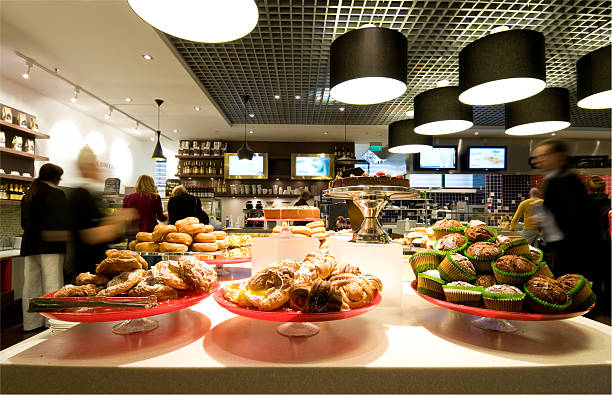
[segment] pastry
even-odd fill
[[[175,224],[176,227],[187,225],[199,224],[200,222],[198,218],[196,217],[186,217],[186,218],[179,220],[176,221]]]
[[[69,284],[61,288],[60,290],[56,291],[53,297],[80,297],[95,296],[103,287],[93,284],[79,285],[76,286]]]
[[[176,289],[169,286],[164,283],[164,280],[157,278],[152,275],[147,276],[141,281],[128,291],[128,296],[137,297],[151,296],[154,295],[159,300],[174,299],[178,297],[178,293]]]
[[[465,255],[473,264],[479,272],[492,272],[491,263],[502,255],[504,253],[496,243],[488,242],[477,242],[467,247],[465,251]]]
[[[159,243],[149,242],[140,242],[135,245],[135,249],[136,251],[145,252],[158,252],[159,250]]]
[[[320,220],[319,221],[315,221],[307,223],[306,226],[309,228],[313,229],[323,227],[321,228],[325,228],[325,224],[324,221]]]
[[[171,260],[169,261],[162,261],[151,267],[151,273],[154,277],[159,279],[163,281],[163,283],[173,288],[183,290],[191,288],[190,284],[185,281],[181,276],[181,270],[179,262]]]
[[[204,227],[204,232],[206,233],[210,233],[214,231],[214,229],[213,225],[207,224],[205,224]]]
[[[464,305],[475,307],[479,307],[482,297],[482,293],[485,289],[481,286],[476,286],[463,281],[453,281],[455,282],[450,282],[442,286],[445,294],[445,297],[448,302]]]
[[[171,232],[173,233],[168,233],[165,237],[165,241],[172,243],[179,243],[188,245],[192,244],[193,240],[192,236],[186,233],[181,233]]]
[[[344,298],[341,292],[329,281],[317,279],[313,283],[308,295],[307,302],[303,308],[302,311],[306,313],[317,313],[336,312],[341,311],[344,304]]]
[[[311,237],[318,239],[320,241],[325,241],[327,238],[327,233],[323,232],[321,233],[316,233],[311,235]]]
[[[269,311],[282,307],[289,299],[289,295],[293,282],[294,271],[289,267],[281,265],[271,267],[267,268],[255,274],[247,283],[247,298],[250,304],[262,311]]]
[[[342,293],[342,310],[346,310],[363,307],[370,304],[377,290],[373,288],[367,279],[361,276],[347,273],[336,275],[331,277],[329,281],[334,286]]]
[[[347,263],[336,262],[336,263],[333,267],[330,275],[333,276],[340,274],[346,273],[355,274],[360,274],[360,271],[358,267],[351,265]]]
[[[459,221],[451,219],[444,219],[439,221],[438,221],[432,225],[432,230],[436,239],[439,239],[448,234],[453,233],[464,233],[465,227],[461,225]]]
[[[236,247],[251,246],[252,244],[252,237],[251,235],[243,234],[230,234],[226,236],[229,243],[229,247]]]
[[[438,270],[432,269],[417,274],[417,292],[429,296],[439,299],[444,300],[445,296],[442,286],[447,283],[442,278]]]
[[[481,226],[469,227],[465,229],[464,234],[468,240],[468,241],[472,243],[490,241],[494,241],[496,236],[496,232],[491,228],[489,228],[483,225],[479,225]]]
[[[237,283],[224,286],[223,291],[224,298],[236,304],[240,307],[249,307],[250,303],[248,302],[246,284],[244,283]]]
[[[184,244],[177,243],[161,242],[159,246],[159,251],[162,252],[186,252],[189,250],[189,246],[188,246]]]
[[[467,257],[456,253],[445,255],[445,257],[437,268],[442,278],[446,281],[472,281],[476,279],[476,273],[473,265]]]
[[[475,281],[473,285],[482,286],[485,288],[495,285],[495,279],[493,275],[487,274],[483,274],[485,275],[478,275]]]
[[[563,287],[559,281],[546,277],[537,276],[529,279],[524,285],[527,303],[530,308],[538,312],[545,313],[554,313],[559,312],[567,308],[571,303],[571,298]]]
[[[197,233],[193,238],[193,242],[200,243],[211,243],[216,242],[217,239],[215,234],[211,232],[207,232],[203,233]]]
[[[325,279],[329,277],[332,269],[335,265],[336,261],[334,257],[330,255],[320,255],[309,253],[305,258],[299,268],[295,273],[294,277],[296,282],[309,284],[316,279]]]
[[[225,249],[229,247],[229,241],[225,239],[221,239],[223,240],[216,240],[217,248],[220,249]]]
[[[525,257],[514,255],[504,255],[493,262],[492,267],[496,281],[499,283],[514,285],[521,285],[531,277],[536,272],[537,268],[534,264]]]
[[[129,244],[128,248],[133,251],[137,250],[135,248],[135,247],[138,242],[138,240],[132,240]]]
[[[312,233],[311,229],[305,226],[290,226],[291,232],[294,234],[302,234],[309,237],[313,234]]]
[[[419,252],[413,255],[409,258],[409,262],[414,273],[416,275],[427,270],[433,269],[437,269],[441,259],[440,255],[432,251],[422,251],[424,252]]]
[[[217,240],[221,240],[226,238],[226,232],[222,231],[213,231],[212,234],[214,234]]]
[[[138,232],[136,235],[136,240],[139,242],[151,242],[153,241],[152,237],[152,233],[146,232]]]
[[[180,268],[180,276],[195,289],[201,290],[205,292],[210,292],[214,287],[217,281],[217,275],[215,269],[210,265],[194,257],[180,257],[178,261]]]
[[[311,234],[322,233],[327,234],[326,229],[323,227],[311,228],[309,226],[309,229],[311,229]]]
[[[97,296],[115,296],[126,292],[133,287],[142,280],[148,275],[147,271],[142,269],[138,269],[130,272],[124,272],[116,276],[108,282],[106,288],[98,292]]]
[[[173,225],[167,225],[159,224],[157,225],[156,225],[152,234],[152,241],[156,242],[160,242],[165,240],[166,235],[173,232],[177,232],[177,228]]]
[[[486,308],[494,310],[520,312],[522,308],[525,295],[521,290],[514,286],[503,284],[498,284],[486,287],[482,295],[484,304]]]
[[[580,311],[588,309],[596,300],[596,296],[589,285],[587,280],[581,275],[577,274],[566,274],[556,279],[559,283],[568,293],[572,300],[571,304],[568,308],[569,311]]]
[[[447,252],[457,252],[463,249],[467,246],[467,241],[466,237],[459,233],[450,233],[441,237],[436,243],[434,249],[438,251]]]
[[[192,251],[201,252],[213,252],[218,250],[218,247],[216,242],[212,242],[214,243],[193,243],[191,246]]]
[[[96,274],[111,278],[123,272],[127,272],[139,269],[147,269],[148,265],[146,261],[137,253],[129,250],[121,250],[111,249],[106,251],[107,258],[102,261],[101,263],[96,266]]]
[[[200,233],[206,233],[206,228],[204,224],[198,224],[189,224],[177,225],[178,232],[182,233],[186,233],[192,235]]]
[[[370,176],[363,172],[362,175],[351,174],[346,177],[337,176],[334,180],[332,180],[328,183],[329,188],[333,188],[351,186],[361,186],[359,185],[368,186],[374,185],[389,186],[394,186],[409,187],[410,183],[409,179],[406,179],[401,175],[393,177],[391,175],[379,172],[374,176]]]
[[[531,254],[528,242],[528,240],[524,239],[513,239],[505,241],[500,245],[505,254],[510,255],[516,255],[527,256],[531,259]]]
[[[81,273],[77,276],[76,281],[76,285],[87,285],[85,284],[103,285],[109,282],[109,280],[107,277],[100,275],[95,275],[88,272],[84,272],[86,273]]]

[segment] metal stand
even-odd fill
[[[381,244],[391,243],[391,239],[382,227],[377,217],[390,199],[411,199],[419,196],[419,192],[411,188],[394,186],[349,186],[329,189],[323,192],[325,197],[340,199],[351,199],[360,210],[363,216],[363,220],[360,226],[353,234],[352,242],[360,243]]]
[[[282,324],[277,327],[277,332],[282,335],[288,337],[308,337],[313,336],[319,333],[320,329],[317,325],[309,322],[287,322]]]

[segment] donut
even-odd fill
[[[136,235],[136,240],[139,242],[151,242],[153,241],[152,237],[152,233],[146,232],[138,232]]]
[[[228,248],[230,244],[228,240],[224,239],[220,240],[216,240],[217,248],[220,249],[224,249]]]
[[[180,233],[172,232],[173,233],[168,233],[165,238],[166,241],[172,243],[179,243],[189,245],[193,242],[192,236],[188,234],[184,233]]]
[[[148,272],[142,269],[138,269],[130,272],[123,272],[116,276],[108,282],[107,287],[98,293],[97,296],[115,296],[120,294],[126,292],[137,284],[147,276]]]
[[[207,224],[205,226],[204,224],[205,230],[205,232],[209,233],[214,231],[214,229],[213,225]]]
[[[156,242],[160,242],[163,241],[166,235],[173,232],[177,232],[177,228],[175,226],[171,225],[166,225],[160,224],[155,227],[153,232],[152,235],[152,241]]]
[[[216,238],[215,234],[211,233],[198,233],[193,237],[193,241],[199,243],[209,243],[216,242]]]
[[[129,249],[133,251],[135,250],[135,247],[138,242],[138,240],[134,240],[129,243]]]
[[[291,226],[290,228],[292,233],[297,234],[302,234],[307,236],[311,236],[312,232],[311,231],[308,227],[304,226]]]
[[[162,280],[164,284],[176,289],[189,289],[190,285],[181,277],[180,272],[180,266],[179,262],[172,260],[167,261],[162,261],[151,267],[151,275],[157,279]]]
[[[317,221],[315,221],[307,223],[306,225],[307,227],[312,229],[321,227],[325,227],[325,223],[321,220]]]
[[[217,240],[221,240],[226,238],[226,233],[223,231],[213,231],[212,233],[215,235]]]
[[[199,233],[201,233],[205,231],[205,225],[201,224],[188,224],[184,225],[179,225],[177,226],[178,232],[182,233],[186,233],[192,235]]]
[[[321,233],[326,233],[326,229],[323,227],[319,227],[315,228],[311,228],[311,232],[312,234]]]
[[[179,226],[189,225],[198,224],[200,223],[198,218],[194,217],[186,217],[186,218],[176,221],[175,225],[178,229]]]
[[[311,236],[312,237],[317,239],[321,241],[325,240],[327,238],[327,234],[324,232],[320,232],[322,233],[316,233]]]
[[[146,277],[132,288],[128,292],[128,296],[139,297],[155,295],[158,301],[159,300],[173,299],[178,297],[178,293],[175,289],[164,283],[162,279],[155,277],[151,275]]]
[[[272,233],[280,233],[280,232],[282,228],[281,226],[275,226],[272,231]]]
[[[189,248],[188,246],[184,244],[176,243],[162,242],[159,247],[159,251],[162,252],[187,252]]]
[[[145,252],[158,252],[159,250],[159,245],[158,243],[150,242],[138,242],[135,247],[136,251]]]
[[[192,251],[203,252],[212,252],[217,251],[218,247],[216,242],[212,243],[193,243],[191,247]]]

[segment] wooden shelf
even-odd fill
[[[22,176],[18,175],[4,174],[0,174],[0,179],[5,179],[16,180],[20,181],[33,182],[35,178],[33,177]]]
[[[176,158],[183,159],[209,159],[220,160],[224,159],[224,156],[199,156],[181,155],[175,155]]]
[[[12,149],[3,147],[0,147],[0,152],[3,152],[9,154],[40,160],[44,161],[48,161],[49,159],[48,157],[32,154],[25,152]]]
[[[1,199],[0,201],[0,205],[11,206],[17,206],[21,204],[21,201],[19,200],[9,200]]]
[[[263,194],[259,195],[255,193],[256,194],[234,194],[236,195],[230,194],[215,194],[215,198],[218,197],[226,197],[247,198],[252,198],[256,195],[257,199],[271,198],[275,199],[276,198],[296,198],[300,196],[301,195],[273,195]]]
[[[174,176],[181,178],[216,178],[214,179],[224,178],[224,176],[222,175],[197,175],[181,174],[177,174]]]
[[[0,120],[0,125],[5,126],[17,131],[35,136],[39,138],[48,139],[50,138],[50,136],[44,133],[25,128],[22,127],[12,123],[7,122],[3,120]]]

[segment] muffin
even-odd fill
[[[485,288],[487,288],[496,284],[494,276],[489,274],[478,275],[477,277],[474,283],[474,284],[478,286],[482,286]]]
[[[442,286],[447,283],[442,279],[438,270],[431,269],[421,273],[417,274],[417,292],[429,296],[439,299],[444,300],[445,296]]]
[[[438,221],[432,225],[432,229],[434,233],[436,239],[439,239],[445,235],[452,233],[463,233],[465,227],[461,225],[460,221],[449,219],[445,219]]]
[[[528,240],[524,239],[519,239],[517,240],[510,240],[501,244],[502,249],[506,255],[518,255],[531,257],[531,252],[530,252]]]
[[[467,247],[465,253],[466,257],[470,260],[478,271],[483,272],[492,272],[491,263],[503,255],[503,252],[497,244],[490,242],[477,242]]]
[[[439,265],[438,270],[442,278],[447,281],[474,281],[476,278],[476,273],[473,264],[464,256],[456,253],[452,253],[446,255],[446,256]]]
[[[463,281],[454,281],[442,286],[445,294],[446,300],[453,303],[475,307],[479,307],[481,300],[484,288],[480,286],[476,286]]]
[[[543,276],[547,277],[555,279],[554,278],[554,276],[552,272],[545,261],[540,263],[534,263],[537,265],[537,269],[533,276]]]
[[[453,253],[461,251],[467,246],[467,241],[466,237],[461,234],[457,233],[451,233],[444,236],[437,241],[433,249],[440,252],[449,253]]]
[[[530,252],[529,256],[525,256],[537,265],[543,261],[543,252],[539,249],[530,245],[529,248]]]
[[[585,278],[581,275],[577,274],[567,274],[557,278],[557,280],[563,288],[567,291],[572,300],[571,304],[567,310],[570,311],[580,311],[587,310],[594,302],[595,304],[596,297]]]
[[[496,280],[499,283],[514,285],[521,285],[527,281],[536,271],[537,269],[535,265],[525,257],[514,255],[504,255],[496,260],[491,264]]]
[[[415,275],[424,271],[437,268],[442,258],[441,259],[440,255],[432,251],[425,251],[414,254],[410,257],[409,262],[412,268]]]
[[[520,312],[522,309],[523,301],[526,295],[519,288],[505,284],[498,284],[486,288],[483,292],[482,296],[485,307],[489,309],[514,312]]]
[[[558,313],[568,308],[571,304],[571,298],[566,290],[561,285],[561,283],[556,280],[545,277],[538,276],[530,278],[524,285],[524,290],[526,294],[526,301],[528,306],[534,311],[542,313]]]
[[[464,234],[470,243],[482,242],[486,241],[493,242],[497,236],[497,232],[495,229],[487,227],[483,225],[479,225],[481,226],[469,227],[465,229]]]

